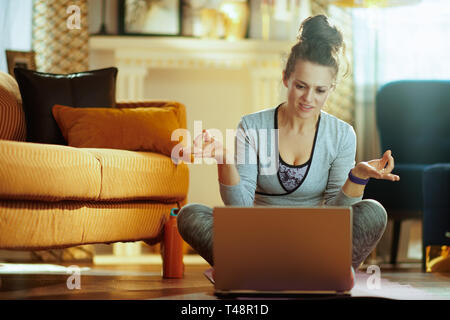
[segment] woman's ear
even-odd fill
[[[283,70],[282,73],[282,77],[284,86],[287,88],[288,88],[288,79],[285,78],[285,70]]]

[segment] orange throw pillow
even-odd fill
[[[175,106],[127,108],[78,108],[56,105],[52,109],[53,115],[63,135],[69,146],[84,148],[104,148],[119,149],[137,151],[148,151],[161,153],[170,157],[172,149],[179,142],[175,141],[171,141],[172,132],[180,127],[177,115],[177,110]]]

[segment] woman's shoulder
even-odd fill
[[[321,113],[321,126],[323,125],[327,131],[329,131],[334,134],[341,135],[344,133],[346,134],[350,133],[354,133],[354,130],[352,125],[341,119],[322,110]]]

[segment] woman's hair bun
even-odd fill
[[[341,32],[334,26],[329,23],[328,18],[324,15],[317,15],[308,18],[303,21],[300,27],[299,34],[298,38],[299,42],[305,42],[309,43],[313,42],[317,44],[326,45],[330,46],[334,50],[338,51],[343,44],[343,37]]]
[[[336,77],[341,77],[340,66],[342,60],[346,65],[346,70],[342,77],[347,76],[350,72],[350,65],[346,56],[346,46],[341,31],[335,26],[330,24],[328,18],[324,15],[316,15],[306,19],[301,23],[299,31],[298,42],[291,48],[291,52],[288,58],[284,72],[284,79],[288,79],[295,68],[296,61],[300,59],[316,63],[320,65],[332,67],[334,69]]]

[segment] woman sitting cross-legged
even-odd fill
[[[283,83],[287,89],[287,100],[278,106],[243,116],[239,124],[236,136],[235,151],[232,155],[206,131],[194,138],[194,156],[217,159],[220,192],[225,205],[236,206],[351,206],[353,211],[352,244],[352,267],[357,269],[375,247],[384,232],[387,222],[386,210],[375,200],[362,200],[364,189],[370,178],[398,181],[399,177],[391,173],[394,167],[394,160],[389,149],[381,158],[355,164],[356,136],[351,125],[321,110],[330,94],[335,88],[340,65],[340,57],[345,48],[341,32],[329,23],[326,16],[319,15],[306,19],[301,25],[298,43],[293,46],[282,76]],[[215,265],[212,247],[213,209],[201,204],[191,203],[180,209],[178,216],[178,228],[183,239],[211,265]],[[270,136],[273,131],[276,138]]]

